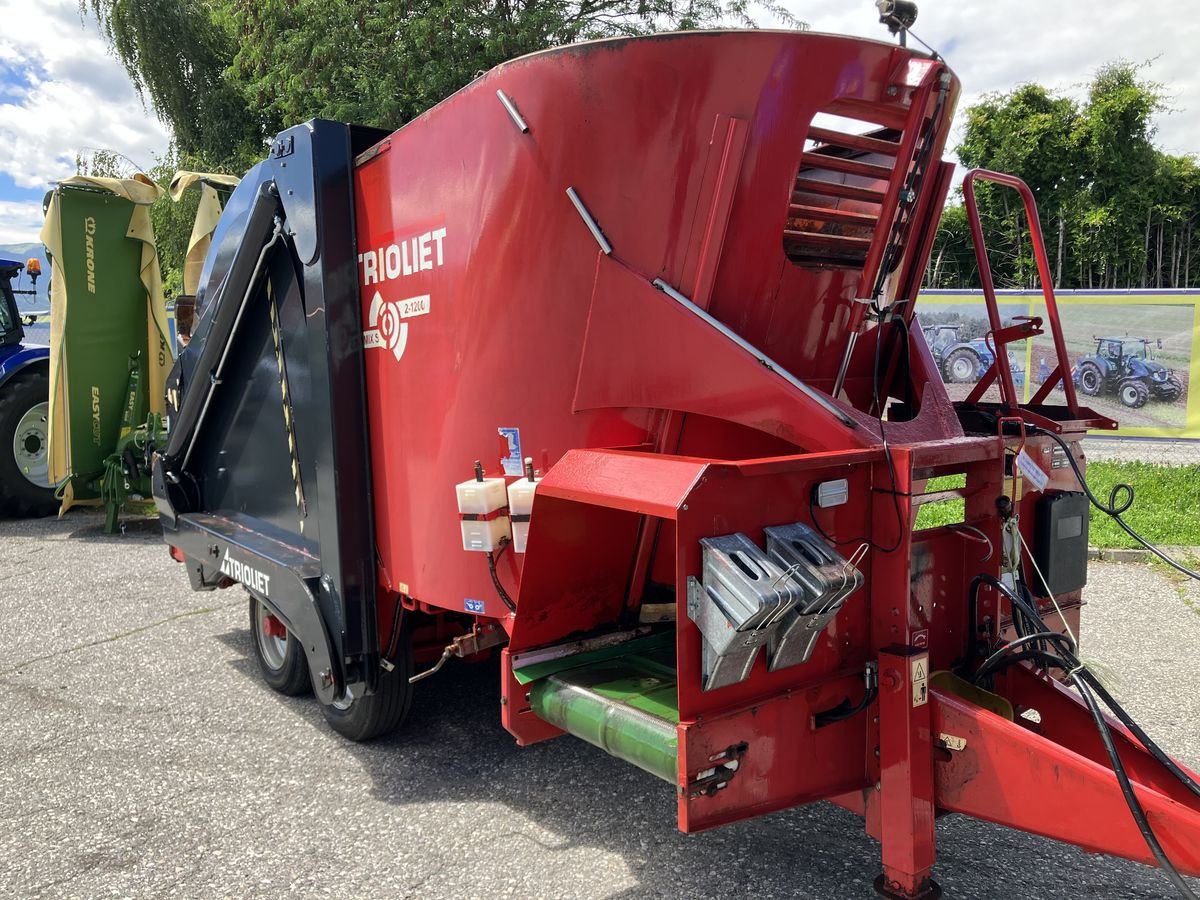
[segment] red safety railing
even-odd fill
[[[1043,403],[1057,384],[1061,383],[1070,419],[1091,421],[1104,418],[1079,406],[1053,287],[1047,253],[1034,196],[1027,184],[1019,177],[983,169],[973,169],[966,174],[963,183],[964,199],[990,324],[989,338],[996,353],[993,365],[972,391],[967,402],[976,404],[997,377],[1003,405],[1013,410],[1022,407],[1013,379],[1006,348],[1009,343],[1043,334],[1040,318],[1019,317],[1018,324],[1003,327],[983,231],[975,196],[975,184],[980,180],[1015,189],[1022,198],[1045,303],[1057,365],[1030,400],[1029,407],[1037,407]],[[1112,425],[1105,420],[1093,424],[1104,428]]]

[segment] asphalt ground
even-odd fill
[[[825,803],[689,836],[676,832],[673,793],[659,781],[570,737],[519,749],[499,724],[495,667],[457,662],[422,684],[405,730],[371,745],[351,745],[328,730],[313,700],[277,696],[259,682],[248,634],[246,600],[240,590],[193,594],[180,566],[170,561],[153,522],[134,522],[124,536],[104,537],[99,516],[85,512],[59,520],[0,523],[0,896],[73,898],[268,897],[491,898],[728,897],[866,898],[880,853],[855,816]],[[1094,563],[1084,622],[1084,653],[1113,670],[1119,697],[1165,747],[1193,767],[1200,763],[1200,593],[1144,565]],[[947,817],[939,822],[937,878],[950,898],[1155,898],[1173,896],[1160,872],[962,817]]]

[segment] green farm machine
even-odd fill
[[[7,514],[44,515],[57,509],[60,515],[74,506],[105,506],[107,532],[118,530],[120,510],[142,505],[150,512],[150,452],[166,437],[165,381],[177,351],[176,321],[164,297],[150,206],[166,201],[163,189],[140,173],[129,179],[77,176],[61,182],[46,196],[41,237],[50,261],[50,348],[33,361],[44,369],[27,420],[36,410],[41,424],[36,449],[46,503],[12,505]],[[201,197],[185,264],[180,326],[185,325],[222,201],[238,180],[229,176],[179,172],[171,184],[172,199],[179,200],[188,189],[198,185]],[[16,491],[23,468],[0,466],[0,498]],[[29,456],[31,441],[22,439],[25,430],[13,437],[14,457]]]

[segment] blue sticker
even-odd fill
[[[506,440],[508,449],[507,454],[501,461],[503,470],[505,475],[518,477],[523,474],[523,460],[519,428],[501,427],[498,430],[499,435]]]
[[[467,612],[479,614],[485,614],[485,603],[483,600],[469,599],[470,598],[464,600],[464,607]]]

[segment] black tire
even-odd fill
[[[48,372],[39,368],[17,375],[0,385],[0,515],[15,517],[43,517],[55,513],[59,506],[53,487],[36,484],[27,477],[24,471],[32,465],[44,464],[46,453],[45,438],[47,433],[49,384]],[[30,426],[31,416],[35,424]],[[23,434],[17,434],[19,426]]]
[[[1125,406],[1131,408],[1139,408],[1145,405],[1149,398],[1149,391],[1145,384],[1135,379],[1127,379],[1119,384],[1118,391],[1118,396],[1121,403]]]
[[[308,663],[303,647],[293,634],[287,631],[282,639],[267,633],[267,617],[274,618],[269,609],[259,598],[251,594],[249,598],[250,629],[254,651],[263,679],[273,690],[288,696],[297,696],[310,692],[312,687]],[[278,627],[283,627],[277,618]]]
[[[390,673],[381,668],[378,689],[371,694],[328,705],[322,704],[321,709],[329,725],[342,736],[354,742],[365,742],[384,735],[398,728],[406,718],[411,707],[413,687],[409,682],[413,669],[410,632],[408,626],[403,625],[397,641],[397,648],[391,660],[395,667]]]
[[[1104,385],[1104,377],[1099,367],[1094,362],[1084,362],[1079,366],[1078,383],[1080,391],[1089,396],[1099,396],[1103,393]]]
[[[1183,384],[1181,380],[1178,376],[1172,374],[1167,377],[1166,381],[1159,389],[1157,393],[1157,399],[1168,403],[1177,401],[1182,396],[1183,390]]]
[[[945,382],[950,383],[974,383],[978,381],[980,376],[979,368],[980,364],[979,355],[970,349],[961,347],[949,355],[944,364]]]

